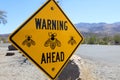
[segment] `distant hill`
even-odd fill
[[[111,24],[100,22],[102,23],[81,23],[75,24],[76,28],[84,35],[87,36],[85,35],[89,36],[89,33],[97,34],[99,36],[100,35],[104,36],[105,35],[109,35],[107,36],[111,35],[120,34],[120,22],[112,23]],[[5,38],[7,39],[10,34],[0,34],[0,37]]]
[[[120,22],[116,22],[118,23],[107,24],[109,23],[79,23],[74,25],[77,27],[78,31],[79,30],[83,33],[90,33],[103,34],[112,35],[116,34],[120,34]]]
[[[0,37],[5,38],[6,38],[10,35],[8,34],[0,34]]]
[[[0,34],[0,44],[2,40],[2,42],[8,42],[8,38],[9,34]]]

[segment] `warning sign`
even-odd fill
[[[83,38],[81,35],[65,14],[54,0],[49,0],[40,8],[27,20],[14,32],[13,32],[9,38],[10,40],[16,48],[17,48],[27,57],[39,68],[48,75],[51,79],[55,79],[64,67],[74,52],[81,42],[82,42]]]

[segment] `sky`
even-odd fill
[[[71,21],[74,24],[82,22],[89,23],[95,23],[104,22],[109,23],[120,22],[120,0],[57,0],[60,1],[59,4],[59,5]],[[17,28],[27,19],[47,1],[48,0],[1,0],[0,3],[0,10],[5,11],[7,16],[7,24],[0,24],[0,34],[4,34],[11,33]]]

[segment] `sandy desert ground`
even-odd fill
[[[24,63],[24,59],[26,59],[17,51],[8,51],[8,49],[6,45],[0,45],[0,80],[49,80],[49,78],[40,70],[38,70],[38,68],[32,64],[30,63],[32,62],[26,61],[28,62]],[[98,60],[97,58],[93,58],[85,55],[76,55],[79,57],[80,56],[82,59],[83,60],[77,63],[78,64],[80,65],[81,76],[82,80],[120,80],[120,64],[116,63],[109,63],[103,60]],[[8,53],[11,52],[15,53],[15,55],[11,56],[6,56],[6,53]]]
[[[82,57],[83,61],[84,59],[84,64],[85,64],[87,68],[85,69],[88,69],[88,74],[91,74],[94,78],[94,80],[120,80],[120,46],[118,45],[81,45],[77,50],[75,54],[76,54],[81,57]]]
[[[0,47],[0,80],[48,80],[48,78],[42,71],[38,70],[39,69],[28,61],[25,63],[24,64],[24,59],[26,58],[22,57],[22,55],[17,51],[8,51],[8,48],[6,47]],[[10,53],[14,52],[16,54],[13,56],[5,56],[7,52],[12,52]]]

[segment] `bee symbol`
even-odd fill
[[[22,45],[25,45],[29,47],[32,45],[35,45],[35,40],[34,42],[31,38],[33,37],[30,35],[26,35],[25,38],[26,38],[22,43]]]
[[[44,43],[45,48],[46,47],[50,46],[51,49],[54,50],[56,46],[60,47],[61,46],[61,42],[55,38],[57,35],[58,34],[54,33],[51,32],[49,33],[48,34],[50,38]]]
[[[75,41],[73,36],[71,36],[70,41],[69,39],[68,44],[69,44],[73,45],[76,44],[76,41]]]

